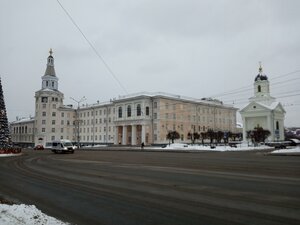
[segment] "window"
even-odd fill
[[[64,120],[61,120],[61,125],[64,125]]]
[[[53,106],[53,109],[56,109],[56,104],[51,105]]]
[[[258,85],[258,92],[261,92],[261,87],[262,86]]]
[[[45,125],[46,124],[46,120],[42,120],[42,124]]]
[[[55,117],[56,116],[56,112],[52,112],[52,116]]]
[[[127,117],[131,117],[131,106],[129,104],[127,107]]]
[[[136,114],[137,116],[141,116],[141,105],[139,104],[138,103],[137,107],[136,111],[137,110]]]
[[[42,128],[42,132],[44,133],[45,132],[45,128]]]
[[[64,117],[64,112],[62,112],[61,115],[61,117]]]
[[[61,127],[61,133],[65,132],[64,131],[63,127],[62,129]]]
[[[149,107],[147,105],[146,110],[146,116],[149,116]]]
[[[52,120],[52,125],[55,125],[55,120]]]
[[[42,116],[46,116],[46,112],[42,112]]]
[[[118,110],[118,118],[122,118],[122,107],[119,107]]]
[[[55,133],[55,128],[53,128],[51,129],[52,133]]]
[[[154,102],[154,103],[153,107],[156,108],[157,108],[157,102]]]
[[[154,113],[153,115],[154,119],[157,119],[157,113]]]
[[[47,103],[48,102],[48,98],[46,97],[42,97],[41,100],[42,103]]]
[[[276,121],[276,130],[279,130],[279,123],[280,122]]]
[[[46,104],[42,104],[42,108],[45,109],[46,108]]]

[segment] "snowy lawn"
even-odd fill
[[[69,223],[65,223],[54,218],[46,215],[39,210],[33,205],[26,205],[22,204],[18,205],[14,204],[15,205],[0,204],[0,224],[3,225],[66,225]]]
[[[212,149],[210,145],[193,145],[177,143],[172,144],[168,145],[164,148],[160,148],[160,149],[171,150],[191,150],[210,151],[243,151],[260,150],[264,150],[273,149],[273,147],[266,146],[264,145],[256,147],[250,146],[249,146],[246,144],[237,144],[236,147],[224,146],[213,146],[213,148]]]

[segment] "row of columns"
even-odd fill
[[[115,144],[119,144],[126,145],[128,144],[127,140],[128,136],[128,128],[131,127],[131,145],[135,145],[143,143],[145,143],[146,139],[146,130],[145,125],[125,125],[121,126],[117,126],[115,130]],[[138,136],[138,126],[141,126],[141,132],[139,133],[140,135]],[[137,142],[138,138],[140,138],[140,143]],[[122,128],[122,133],[118,132],[120,131],[120,128]],[[121,133],[121,138],[120,136]]]

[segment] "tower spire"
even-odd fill
[[[259,72],[262,76],[263,69],[262,68],[262,63],[263,62],[259,61]]]
[[[56,76],[55,70],[54,67],[54,59],[52,55],[53,53],[52,48],[50,48],[49,53],[50,54],[47,59],[47,65],[46,70],[44,75]]]

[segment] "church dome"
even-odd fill
[[[262,80],[268,80],[268,77],[266,75],[262,74],[258,74],[255,78],[255,81]]]
[[[261,80],[260,81],[264,80],[268,80],[268,78],[264,73],[263,75],[263,70],[261,64],[260,62],[259,73],[255,78],[255,81]]]

